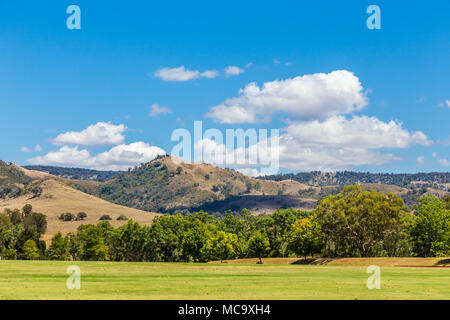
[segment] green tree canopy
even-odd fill
[[[250,255],[259,258],[259,263],[262,264],[262,258],[267,256],[270,251],[270,245],[269,240],[266,234],[259,232],[261,231],[256,231],[250,238],[248,242],[248,250]]]
[[[321,227],[328,244],[332,243],[337,247],[342,246],[348,248],[354,247],[362,257],[366,257],[371,249],[375,246],[380,243],[391,233],[398,232],[404,227],[407,220],[408,213],[402,199],[390,192],[386,195],[375,190],[367,191],[363,191],[360,185],[346,186],[343,191],[336,195],[332,195],[328,196],[321,201],[315,211],[315,216]],[[347,254],[341,252],[341,256]]]
[[[48,255],[51,260],[59,260],[63,261],[66,260],[70,260],[70,243],[69,238],[65,237],[64,238],[60,232],[57,232],[53,237],[51,241],[51,244],[48,251]]]
[[[410,233],[413,243],[413,250],[416,255],[423,256],[445,256],[450,255],[450,210],[446,208],[446,203],[432,196],[425,196],[420,198],[414,221],[411,226]]]
[[[290,249],[298,255],[306,258],[308,254],[313,254],[319,251],[321,247],[321,241],[322,241],[320,225],[312,218],[301,218],[294,223],[292,227],[291,231],[289,235],[289,243]]]

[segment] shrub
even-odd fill
[[[68,222],[66,221],[71,221],[75,220],[75,215],[74,215],[71,213],[62,213],[59,218],[60,220],[64,221]]]
[[[103,220],[101,221],[106,220],[112,220],[112,219],[109,215],[105,214],[106,215],[101,216],[99,220]]]
[[[77,214],[77,218],[75,219],[80,220],[84,220],[87,216],[88,215],[84,212],[80,212]]]
[[[123,214],[122,214],[116,219],[120,221],[125,221],[129,219]]]

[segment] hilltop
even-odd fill
[[[279,196],[276,203],[278,208],[284,205],[283,196],[292,196],[297,197],[299,201],[292,206],[297,207],[306,201],[300,199],[298,192],[308,187],[295,181],[265,181],[254,179],[234,170],[219,168],[206,163],[191,163],[182,161],[167,155],[157,158],[109,181],[97,185],[82,183],[75,183],[74,186],[112,202],[146,211],[167,212],[206,209],[216,202],[243,196],[250,196],[262,198],[270,196]],[[226,206],[221,208],[226,210]]]

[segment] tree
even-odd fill
[[[206,224],[198,220],[199,221],[195,221],[194,227],[187,231],[182,241],[183,253],[193,258],[194,262],[204,261],[203,253],[202,249],[205,245],[207,241],[211,238],[211,234],[206,225]]]
[[[34,260],[39,258],[39,253],[38,248],[35,241],[31,239],[28,239],[24,244],[22,250],[22,255],[24,259],[29,260]]]
[[[24,217],[24,222],[23,222],[25,227],[34,231],[38,234],[38,237],[46,232],[47,228],[47,218],[44,214],[38,213],[31,213]]]
[[[430,196],[426,196],[419,198],[419,204],[415,214],[417,214],[411,226],[409,231],[413,244],[413,250],[416,255],[423,256],[445,256],[450,255],[450,210],[446,208],[446,203],[440,201],[436,197]]]
[[[303,218],[298,220],[293,224],[292,229],[289,235],[289,245],[291,249],[295,253],[300,256],[304,256],[305,260],[308,254],[312,254],[320,250],[321,242],[321,233],[320,226],[314,219],[310,218]]]
[[[25,217],[31,214],[32,212],[32,205],[28,204],[26,204],[22,209],[22,213],[24,218]]]
[[[116,219],[120,221],[125,221],[129,219],[123,214],[119,214],[121,215]]]
[[[97,261],[102,261],[109,260],[108,246],[105,245],[104,233],[101,226],[91,225],[83,225],[78,228],[77,236],[79,236],[80,241],[80,245],[78,255],[82,260]]]
[[[4,214],[0,214],[0,227],[2,227],[9,228],[11,225],[12,224],[10,219],[8,215]]]
[[[6,213],[9,215],[11,222],[15,225],[23,222],[23,218],[22,214],[19,209],[15,209],[13,210],[5,209]]]
[[[68,222],[66,221],[71,221],[75,220],[75,215],[74,215],[71,213],[62,213],[59,217],[60,220],[64,221]]]
[[[79,212],[77,215],[76,220],[82,221],[83,220],[87,217],[87,214],[84,212]]]
[[[266,234],[264,234],[258,231],[256,231],[250,238],[248,242],[248,250],[250,255],[254,256],[259,258],[259,263],[262,264],[262,258],[267,256],[267,255],[270,251],[270,247],[269,240]]]
[[[65,237],[64,238],[60,232],[57,232],[53,237],[51,241],[51,244],[48,251],[48,255],[51,260],[59,260],[63,261],[66,260],[70,260],[70,243],[69,238]]]
[[[208,260],[213,260],[217,259],[223,262],[223,260],[230,259],[235,253],[235,249],[238,244],[238,238],[235,234],[229,233],[222,231],[218,231],[213,237],[207,240],[204,246],[201,250],[204,256],[208,258]]]
[[[105,214],[106,215],[101,216],[99,220],[103,221],[104,220],[112,220],[112,219],[109,215]]]
[[[7,260],[15,260],[17,257],[17,251],[13,248],[6,248],[2,251],[1,255]]]
[[[393,233],[398,232],[404,228],[407,222],[408,213],[402,199],[391,193],[383,194],[375,190],[367,191],[363,191],[360,185],[347,186],[339,194],[328,196],[321,201],[315,211],[315,216],[321,226],[326,242],[330,249],[333,246],[338,255],[352,255],[352,250],[356,250],[362,257],[366,257],[372,248],[381,243],[389,235]]]

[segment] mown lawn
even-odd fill
[[[146,263],[81,262],[20,261],[0,261],[0,299],[183,299],[278,299],[282,300],[297,299],[450,299],[450,268],[381,267],[381,290],[369,290],[366,286],[366,281],[369,276],[366,272],[366,266],[261,265]],[[66,272],[68,265],[78,265],[81,269],[81,290],[68,290],[65,282],[69,276]]]

